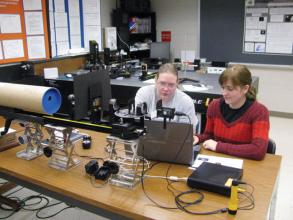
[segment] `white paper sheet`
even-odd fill
[[[83,0],[83,12],[86,13],[91,13],[100,14],[100,0]]]
[[[283,22],[284,18],[284,15],[271,15],[270,18],[270,22]]]
[[[61,27],[68,27],[67,20],[67,13],[61,13],[57,12],[59,13],[54,13],[55,19],[55,26],[56,28]]]
[[[68,29],[65,27],[59,27],[61,28],[56,28],[56,40],[57,42],[61,42],[68,41]]]
[[[266,36],[266,34],[262,34],[262,31],[260,30],[246,30],[245,35],[245,41],[261,42],[265,42]]]
[[[293,36],[293,22],[289,22],[285,23],[268,23],[267,33],[267,37],[266,52],[275,53],[279,53],[292,54]]]
[[[54,68],[44,68],[44,78],[47,79],[54,79],[58,78],[59,74],[58,72],[58,68],[56,67],[52,67]]]
[[[26,34],[29,35],[39,35],[44,34],[43,21],[43,19],[42,12],[25,12],[25,18]]]
[[[80,12],[79,14],[79,0],[70,0],[69,2],[68,0],[69,15],[70,16],[79,16]]]
[[[268,8],[246,8],[246,13],[257,14],[268,13]]]
[[[247,52],[254,52],[254,43],[249,42],[245,42],[244,51]]]
[[[71,35],[70,38],[71,44],[71,48],[81,48],[81,36],[79,35]]]
[[[17,40],[3,40],[3,47],[4,57],[5,59],[18,58],[24,57],[24,55],[23,40],[21,39]]]
[[[182,50],[181,53],[181,62],[189,62],[193,63],[195,58],[196,58],[196,52],[193,50]]]
[[[96,14],[84,14],[84,25],[86,26],[90,25],[97,26],[95,25],[100,25],[99,16]]]
[[[65,12],[65,7],[64,0],[54,0],[55,6],[55,12]]]
[[[0,14],[0,29],[1,33],[21,33],[21,24],[20,15],[16,14]]]
[[[80,35],[81,32],[80,27],[80,18],[78,17],[70,17],[70,34],[76,35]]]
[[[84,45],[87,50],[88,50],[89,46],[89,40],[93,40],[97,41],[99,45],[99,49],[101,50],[101,27],[99,26],[85,26],[84,29],[84,35],[85,33],[84,40]]]
[[[236,159],[223,157],[211,156],[200,154],[198,154],[196,160],[195,160],[193,165],[192,166],[193,168],[197,168],[198,167],[204,162],[214,163],[236,168],[241,169],[243,168],[243,160],[241,159]]]
[[[270,8],[270,9],[269,13],[272,14],[293,14],[293,7],[277,7],[275,8]]]
[[[267,21],[267,17],[265,16],[256,16],[254,17],[246,17],[246,24],[245,28],[248,29],[266,29]]]
[[[63,55],[68,54],[69,50],[69,42],[57,42],[57,55]]]
[[[24,10],[42,10],[42,1],[40,0],[23,0],[23,4]]]
[[[46,58],[45,42],[44,37],[45,36],[29,36],[27,37],[28,55],[29,59],[35,59]]]

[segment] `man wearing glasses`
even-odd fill
[[[155,79],[155,85],[151,85],[145,86],[139,89],[136,94],[135,99],[136,104],[147,103],[147,112],[151,118],[155,118],[157,113],[156,109],[158,101],[162,101],[162,107],[175,108],[175,111],[185,114],[187,116],[175,116],[174,119],[175,121],[189,123],[193,124],[193,129],[194,133],[198,122],[197,117],[196,119],[194,104],[191,98],[186,94],[177,88],[178,82],[178,73],[174,65],[170,63],[166,63],[161,66],[158,71],[157,75]]]

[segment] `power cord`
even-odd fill
[[[46,219],[54,217],[63,211],[70,208],[74,208],[75,207],[70,205],[68,206],[63,208],[57,212],[51,215],[47,216],[42,216],[41,217],[40,212],[44,210],[52,207],[58,205],[63,204],[63,202],[58,202],[53,204],[47,205],[47,206],[40,209],[36,212],[36,217],[40,219]]]
[[[243,196],[243,199],[240,198],[239,200],[239,204],[242,204],[246,202],[248,203],[238,207],[238,210],[252,210],[255,206],[253,192],[254,192],[254,188],[253,185],[246,183],[245,184],[245,185],[250,187],[250,191],[246,190],[244,191],[246,192],[239,192],[239,195]]]
[[[8,216],[0,217],[0,219],[6,219],[10,217],[20,210],[33,211],[37,211],[36,213],[36,217],[41,219],[45,219],[52,218],[66,209],[71,208],[73,208],[73,206],[68,206],[51,215],[47,216],[40,216],[39,214],[42,210],[58,205],[63,203],[64,202],[59,202],[52,204],[48,204],[50,203],[49,199],[41,194],[28,196],[23,199],[21,199],[15,196],[11,196],[11,195],[16,193],[23,189],[24,189],[24,187],[20,187],[20,188],[10,193],[5,195],[5,197],[14,200],[20,204],[20,208],[16,210],[12,208],[10,208],[2,204],[0,204],[0,209],[4,210],[5,211],[10,211],[12,212],[7,215]],[[28,207],[39,205],[45,200],[45,204],[41,205],[41,207],[30,208]],[[38,200],[32,203],[28,203],[29,201],[33,201],[34,200]]]

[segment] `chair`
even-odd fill
[[[275,141],[270,138],[269,139],[267,151],[267,153],[274,154],[275,154],[276,149],[276,145]]]

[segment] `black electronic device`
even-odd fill
[[[227,67],[227,62],[221,61],[212,61],[211,64],[211,66],[216,67]]]
[[[188,178],[187,183],[188,186],[192,188],[201,189],[221,194],[226,196],[230,196],[231,190],[231,186],[230,188],[229,183],[230,179],[235,179],[240,180],[242,176],[244,170],[232,167],[224,166],[220,164],[216,164],[207,162],[203,162]]]
[[[198,83],[201,81],[194,79],[188,78],[182,77],[184,78],[179,78],[178,81],[179,84],[181,84],[185,82],[191,82]]]
[[[140,137],[138,146],[137,151],[137,155],[141,156],[149,160],[159,161],[166,162],[192,165],[194,161],[193,133],[193,128],[192,124],[187,123],[175,122],[168,122],[168,126],[165,128],[162,127],[162,121],[152,120],[145,120],[144,125],[146,130],[146,134]]]
[[[175,108],[171,108],[165,107],[162,106],[162,100],[160,100],[156,103],[157,117],[162,117],[163,119],[163,128],[166,129],[166,120],[168,119],[170,120],[174,118],[175,114]]]
[[[147,76],[148,72],[148,68],[147,64],[141,64],[141,71],[142,73],[140,77],[140,80],[145,80]]]
[[[142,116],[147,114],[147,105],[144,101],[143,103],[140,103],[136,105],[136,115],[138,116]]]
[[[114,136],[119,137],[119,138],[127,140],[134,139],[138,138],[139,134],[135,132],[138,127],[132,123],[128,122],[124,122],[126,123],[113,123],[112,126],[112,131],[111,135]]]
[[[196,159],[198,154],[200,153],[201,149],[201,145],[197,144],[193,146],[193,157],[195,161]]]
[[[168,62],[169,62],[170,58],[170,43],[168,42],[152,42],[150,45],[150,58],[154,60],[157,60],[158,64],[162,64]]]
[[[105,161],[103,164],[103,166],[99,167],[99,165],[97,161],[95,160],[91,160],[85,165],[85,169],[86,173],[90,175],[95,177],[95,179],[103,180],[105,181],[109,178],[111,174],[117,174],[119,171],[119,166],[117,163],[110,161]]]
[[[94,40],[90,40],[89,43],[89,59],[90,65],[91,63],[94,67],[98,62],[99,64],[99,47],[98,43]]]
[[[43,147],[43,152],[46,157],[51,157],[53,153],[53,151],[51,147],[45,147],[44,149]]]
[[[104,64],[106,65],[110,65],[111,58],[110,49],[111,48],[104,48]]]
[[[171,108],[165,107],[162,106],[162,100],[159,100],[156,105],[157,115],[157,117],[160,117],[169,119],[173,119],[175,115],[175,108]]]
[[[84,137],[83,135],[82,145],[83,149],[90,149],[91,148],[91,144],[92,140],[91,141],[91,136],[87,135],[85,135]]]
[[[109,111],[109,102],[112,97],[110,81],[109,74],[109,70],[94,70],[96,71],[79,74],[75,74],[70,78],[64,77],[60,77],[56,79],[52,80],[50,79],[46,80],[46,85],[58,88],[62,96],[62,103],[60,108],[56,115],[69,117],[75,120],[79,120],[88,117],[97,113],[96,110],[103,111]]]
[[[193,65],[194,64],[195,65],[194,70],[199,70],[201,66],[201,62],[200,59],[194,59]]]

